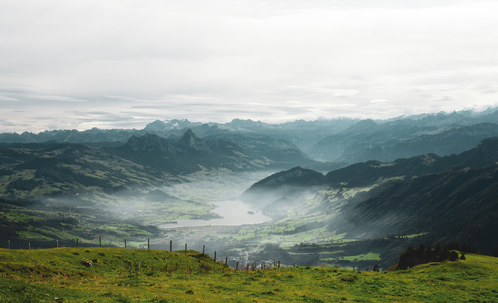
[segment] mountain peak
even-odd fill
[[[196,134],[190,129],[188,129],[178,141],[176,145],[181,146],[190,149],[207,153],[212,153],[211,149],[209,147],[202,139],[198,138]]]

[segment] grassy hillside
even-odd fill
[[[345,301],[368,302],[498,302],[498,258],[467,254],[467,260],[425,264],[404,271],[386,272],[353,272],[348,270],[325,267],[302,267],[274,269],[261,271],[238,271],[225,267],[223,263],[215,262],[208,256],[191,250],[185,255],[183,251],[137,250],[113,248],[59,248],[42,250],[12,250],[0,249],[0,302],[229,302],[328,302]],[[82,259],[92,260],[92,267],[81,263]]]

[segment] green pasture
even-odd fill
[[[467,260],[426,264],[402,271],[378,272],[360,272],[329,267],[303,267],[260,270],[235,270],[220,262],[214,262],[209,256],[193,251],[172,251],[108,248],[59,248],[35,250],[12,250],[0,249],[0,302],[341,302],[345,301],[360,302],[498,302],[498,258],[471,254],[467,254]]]

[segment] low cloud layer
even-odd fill
[[[191,120],[223,122],[238,118],[277,122],[299,119],[312,120],[322,117],[388,118],[401,115],[475,108],[481,109],[498,105],[498,54],[497,19],[498,1],[461,1],[451,0],[417,1],[413,4],[399,1],[323,1],[319,0],[263,1],[195,0],[179,1],[40,1],[4,2],[0,15],[0,131],[39,131],[52,128],[87,129],[95,126],[102,128],[141,128],[154,119],[187,118]]]

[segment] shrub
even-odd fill
[[[449,258],[450,261],[455,261],[459,259],[458,253],[456,251],[452,250],[450,253]]]

